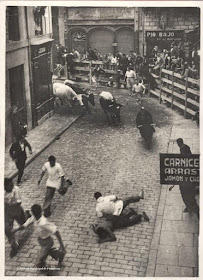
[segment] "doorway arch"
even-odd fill
[[[134,33],[133,29],[127,28],[124,28],[117,30],[116,34],[117,40],[117,50],[122,53],[127,54],[131,53],[130,52],[130,51],[134,51]]]
[[[113,47],[112,45],[114,41],[114,33],[110,30],[103,28],[98,28],[100,29],[95,29],[89,33],[88,38],[88,44],[90,48],[95,49],[103,55],[106,55],[113,52]]]

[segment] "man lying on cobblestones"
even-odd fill
[[[96,213],[98,217],[101,217],[106,214],[107,215],[112,215],[119,216],[124,209],[131,203],[138,202],[141,200],[139,199],[144,199],[144,192],[142,189],[139,194],[140,195],[128,197],[123,199],[124,200],[118,199],[115,195],[111,195],[103,197],[101,193],[99,192],[95,192],[94,196],[97,201],[96,208]]]
[[[137,213],[134,209],[130,208],[126,213],[126,210],[119,215],[121,216],[109,215],[105,221],[98,224],[95,224],[91,226],[93,230],[99,237],[98,243],[102,243],[107,242],[116,241],[116,237],[114,233],[112,232],[116,229],[123,228],[130,226],[132,226],[141,222],[142,220],[149,221],[149,218],[145,212],[142,212],[142,215]]]
[[[45,199],[43,207],[45,217],[49,217],[51,214],[51,206],[52,200],[54,196],[55,190],[58,189],[62,188],[64,184],[64,173],[60,164],[56,162],[56,158],[53,156],[49,156],[48,161],[43,165],[42,170],[38,184],[39,185],[46,171],[48,172],[48,178],[46,183],[47,189],[45,197]]]
[[[46,267],[46,260],[49,255],[56,260],[58,260],[58,264],[60,265],[63,260],[64,257],[66,252],[61,236],[55,224],[48,221],[48,219],[43,216],[42,213],[42,209],[40,205],[36,204],[35,204],[31,207],[31,211],[33,215],[22,225],[13,231],[13,232],[17,232],[19,230],[26,228],[32,224],[34,224],[35,229],[41,249],[39,255],[37,259],[37,267],[39,268]],[[53,247],[54,243],[52,235],[55,235],[59,241],[60,247],[61,248],[57,249]]]
[[[13,225],[15,220],[19,225],[25,224],[26,219],[30,218],[30,214],[28,210],[24,212],[24,210],[21,205],[21,198],[20,194],[19,187],[13,185],[12,179],[6,178],[4,180],[5,196],[4,194],[5,212],[5,233],[11,246],[11,250],[10,255],[11,258],[15,256],[17,253],[19,248],[19,244],[16,240],[14,233],[12,231]]]

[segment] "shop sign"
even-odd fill
[[[150,55],[152,51],[152,50],[156,45],[161,51],[164,49],[170,50],[171,46],[171,43],[174,42],[178,45],[179,43],[184,41],[184,30],[175,30],[171,29],[173,30],[158,30],[146,31],[146,39],[147,55]]]
[[[44,52],[46,52],[46,47],[41,47],[40,49],[39,47],[38,54],[46,53]]]
[[[162,31],[146,31],[146,40],[149,41],[152,39],[156,41],[178,41],[183,39],[184,31],[182,30],[166,30]]]
[[[176,185],[187,182],[188,183],[193,183],[197,185],[199,185],[199,154],[194,154],[189,157],[185,157],[179,154],[160,154],[160,182],[161,184],[172,185],[170,184]]]

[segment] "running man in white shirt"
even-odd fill
[[[43,165],[42,170],[38,184],[39,185],[46,171],[48,172],[48,178],[46,183],[47,189],[45,197],[45,199],[43,207],[45,217],[49,217],[51,214],[51,203],[54,196],[55,190],[58,189],[62,188],[64,184],[64,173],[60,164],[56,162],[56,158],[53,156],[49,156],[48,161]]]
[[[125,78],[127,85],[128,90],[129,88],[129,94],[131,97],[132,93],[132,89],[135,82],[136,76],[136,74],[131,67],[128,67],[126,72],[125,74]]]
[[[132,92],[136,94],[135,95],[138,97],[139,94],[140,98],[144,95],[142,94],[145,94],[146,87],[144,85],[142,80],[137,80],[132,89]],[[139,99],[136,100],[139,101]]]
[[[122,200],[117,198],[115,195],[111,195],[103,197],[101,193],[100,192],[96,192],[94,195],[95,198],[97,202],[96,207],[96,211],[97,217],[102,217],[104,214],[109,215],[109,214],[112,215],[119,216],[121,213],[130,203],[139,202],[140,199],[144,199],[144,192],[142,189],[139,194],[140,195],[128,197]]]
[[[58,264],[60,265],[63,260],[64,257],[66,252],[61,236],[55,224],[51,222],[46,218],[42,215],[42,209],[40,205],[36,204],[34,204],[31,208],[32,216],[25,223],[14,230],[13,232],[16,232],[23,229],[28,227],[33,224],[34,224],[35,232],[37,236],[39,244],[40,244],[41,248],[39,255],[37,259],[37,267],[39,268],[46,267],[46,260],[49,255],[56,260],[58,260]],[[59,241],[60,247],[59,249],[53,248],[54,244],[53,235],[55,235]]]

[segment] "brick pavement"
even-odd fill
[[[48,275],[66,276],[145,276],[151,256],[151,247],[161,191],[159,180],[159,153],[167,152],[167,146],[171,128],[175,120],[182,120],[182,116],[159,104],[153,99],[145,101],[145,107],[151,111],[157,124],[156,132],[154,136],[152,150],[147,150],[135,126],[135,118],[138,108],[135,102],[127,96],[127,91],[123,90],[113,90],[120,102],[127,105],[122,110],[122,124],[118,127],[108,126],[104,114],[101,110],[96,99],[96,109],[92,115],[87,115],[80,119],[63,134],[26,168],[24,179],[21,189],[24,209],[30,208],[33,203],[42,204],[45,192],[45,177],[40,186],[36,184],[43,164],[50,154],[54,154],[62,165],[67,175],[73,181],[73,185],[68,191],[67,195],[63,197],[56,193],[53,204],[53,214],[50,219],[57,224],[67,249],[67,254],[64,260],[64,266],[59,270],[50,270]],[[93,195],[96,190],[100,191],[105,195],[116,193],[120,198],[137,193],[142,187],[145,191],[145,199],[132,207],[141,211],[145,210],[150,218],[150,222],[144,222],[138,225],[114,232],[117,238],[116,242],[97,244],[97,238],[90,228],[91,224],[96,222],[95,211],[95,202]],[[24,244],[16,257],[9,259],[10,247],[6,240],[6,252],[5,275],[32,276],[44,274],[34,269],[34,264],[39,246],[31,228],[29,231],[19,232],[18,237]],[[56,263],[48,258],[50,268],[56,268]]]
[[[172,191],[168,191],[170,186],[164,185],[162,187],[159,205],[157,213],[156,222],[153,236],[151,246],[148,266],[146,276],[151,277],[153,276],[158,277],[198,277],[198,241],[199,223],[196,215],[191,215],[188,213],[183,213],[183,209],[185,208],[178,186],[175,186]],[[183,138],[184,142],[190,146],[193,154],[197,153],[198,155],[200,151],[199,142],[199,129],[195,126],[197,125],[189,120],[183,120],[176,122],[174,122],[169,140],[168,153],[179,153],[179,148],[176,143],[176,138]]]

